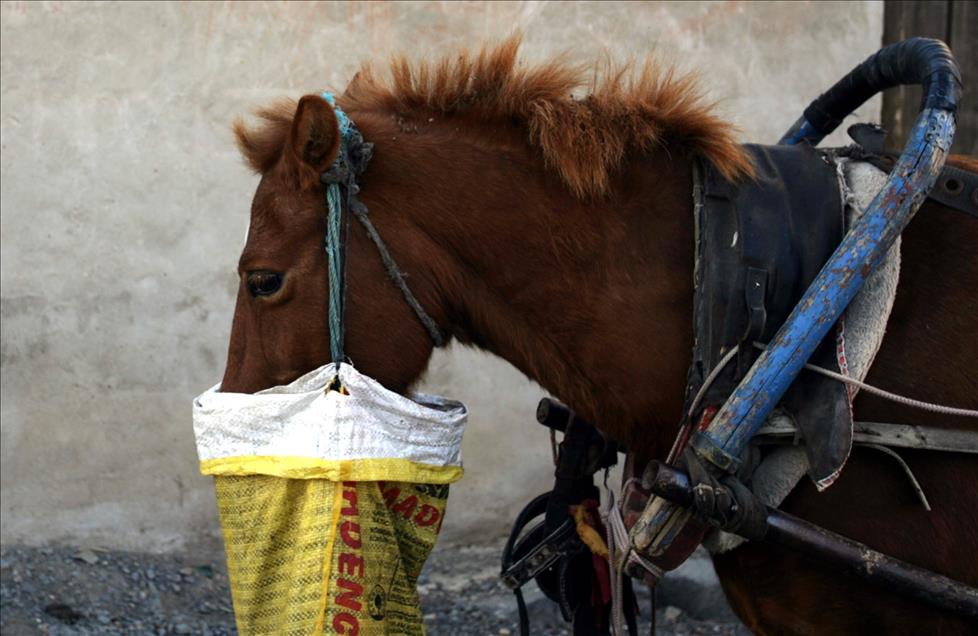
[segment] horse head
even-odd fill
[[[337,114],[323,97],[308,94],[297,103],[283,102],[258,112],[265,125],[251,130],[239,121],[235,126],[238,144],[248,163],[261,177],[251,208],[251,218],[246,243],[238,263],[239,285],[222,391],[251,392],[286,383],[330,361],[328,313],[329,293],[326,255],[324,248],[327,212],[325,192],[319,176],[334,163],[341,148]],[[362,231],[350,231],[346,250],[348,289],[346,295],[346,351],[359,369],[395,390],[403,390],[423,372],[433,345],[382,268],[376,252]],[[372,213],[385,217],[387,230],[398,235],[397,246],[411,245],[414,231],[408,223],[398,223],[388,202],[370,201]],[[410,253],[396,252],[400,262],[415,263]],[[412,280],[412,286],[425,293],[428,288]],[[430,303],[432,297],[427,292],[422,298]]]
[[[526,69],[517,64],[518,39],[494,48],[413,67],[407,61],[393,64],[389,79],[363,69],[346,88],[338,102],[374,148],[359,196],[419,303],[446,339],[473,345],[505,359],[610,434],[634,448],[660,446],[679,417],[691,344],[692,244],[690,160],[701,156],[730,178],[750,172],[749,162],[727,125],[700,99],[690,78],[649,64],[630,79],[624,69],[595,84],[584,79],[577,66],[556,62]],[[319,96],[306,96],[298,103],[281,104],[259,112],[264,124],[254,129],[236,125],[239,147],[261,179],[253,204],[248,239],[239,267],[241,280],[223,389],[248,392],[287,382],[329,361],[327,257],[324,252],[327,211],[320,175],[338,155],[337,113]],[[425,371],[434,340],[390,278],[365,230],[351,222],[346,245],[345,354],[358,369],[395,391],[405,391]],[[586,100],[572,96],[583,87],[593,92]],[[636,383],[651,390],[635,392]]]

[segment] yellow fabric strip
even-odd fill
[[[594,555],[603,558],[607,558],[609,553],[607,545],[604,539],[598,531],[588,524],[587,513],[586,507],[582,505],[572,506],[577,534]]]
[[[205,475],[224,476],[267,475],[295,479],[324,479],[332,481],[397,481],[415,483],[448,484],[459,480],[464,473],[461,466],[440,466],[416,462],[399,458],[387,458],[344,460],[326,460],[318,458],[287,456],[240,456],[234,457],[209,459],[200,462],[201,473]]]

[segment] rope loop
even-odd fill
[[[337,367],[343,362],[344,329],[343,318],[344,273],[343,268],[342,240],[340,235],[342,211],[339,187],[338,183],[330,183],[326,188],[327,210],[326,250],[329,280],[329,292],[328,315],[330,335],[330,351],[332,360]]]
[[[337,368],[345,361],[344,346],[345,325],[344,320],[346,276],[345,265],[346,240],[349,218],[344,216],[344,212],[350,212],[358,220],[377,249],[389,277],[395,284],[437,347],[444,346],[445,340],[436,324],[408,287],[405,274],[397,265],[384,242],[370,220],[367,207],[357,198],[360,189],[357,180],[365,171],[373,152],[373,144],[366,142],[353,122],[337,103],[334,95],[327,91],[321,95],[332,107],[337,118],[341,137],[340,150],[335,162],[319,176],[325,188],[327,219],[325,247],[329,274],[329,293],[328,314],[331,358]]]
[[[367,209],[355,198],[359,191],[357,177],[363,173],[372,155],[372,144],[365,142],[358,129],[338,105],[332,92],[325,92],[321,95],[331,106],[337,118],[341,140],[339,153],[333,164],[319,176],[325,188],[327,212],[327,222],[325,246],[329,279],[329,291],[328,314],[331,359],[337,368],[345,361],[344,348],[345,327],[344,322],[346,272],[345,267],[345,236],[344,209]],[[343,189],[346,195],[344,200]]]

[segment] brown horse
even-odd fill
[[[376,150],[362,182],[361,198],[419,300],[446,337],[502,356],[620,442],[649,458],[664,458],[677,431],[692,341],[693,224],[690,168],[694,157],[711,162],[730,178],[750,178],[750,167],[726,124],[702,105],[691,79],[647,66],[640,73],[612,72],[582,100],[570,96],[583,87],[579,70],[557,62],[529,69],[516,66],[517,40],[495,48],[418,66],[398,61],[383,80],[365,67],[338,100]],[[260,127],[235,126],[240,148],[261,179],[253,203],[223,389],[247,393],[289,381],[328,361],[327,270],[323,247],[326,212],[319,175],[337,156],[336,114],[321,97],[309,96],[260,111]],[[978,408],[978,257],[978,222],[928,202],[904,234],[902,276],[888,334],[868,381],[891,391],[963,407]],[[783,509],[885,552],[972,585],[978,585],[978,460],[973,456],[901,450],[929,496],[933,512],[921,509],[898,466],[879,453],[855,451],[839,483],[820,495],[806,480],[784,502]],[[969,626],[917,602],[896,597],[811,560],[762,544],[748,544],[714,561],[736,614],[758,633],[959,633]],[[388,276],[363,228],[353,222],[349,236],[346,350],[359,370],[402,392],[423,375],[434,345]],[[975,421],[917,412],[861,393],[855,405],[859,419],[975,429]],[[978,161],[957,158],[956,164],[976,172]]]

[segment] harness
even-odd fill
[[[712,264],[697,257],[695,312],[697,337],[686,397],[687,415],[668,464],[651,463],[639,485],[653,497],[634,523],[626,549],[618,551],[623,524],[616,508],[603,519],[607,536],[607,574],[590,579],[592,587],[610,579],[611,613],[607,603],[585,603],[566,583],[602,569],[581,545],[594,552],[585,523],[568,524],[569,507],[576,507],[575,516],[597,497],[592,475],[616,461],[615,446],[569,414],[557,462],[555,490],[536,499],[521,516],[504,552],[504,580],[517,591],[522,630],[528,631],[528,616],[519,589],[532,576],[575,624],[575,633],[621,633],[622,616],[634,627],[634,604],[627,586],[620,586],[618,572],[643,568],[654,580],[683,561],[713,526],[756,540],[775,538],[785,544],[819,553],[871,579],[887,581],[908,594],[970,616],[978,615],[978,591],[903,563],[765,506],[737,477],[750,463],[744,452],[777,404],[798,403],[794,429],[806,436],[823,421],[843,422],[824,437],[812,436],[806,451],[818,484],[828,487],[842,469],[854,436],[847,389],[823,379],[795,384],[796,377],[811,358],[817,364],[832,350],[825,336],[896,238],[937,180],[952,137],[960,76],[947,48],[937,41],[916,39],[881,50],[810,106],[778,147],[749,146],[764,187],[732,191],[706,167],[696,169],[694,195],[697,223],[697,253],[710,244],[719,256]],[[835,174],[813,147],[853,109],[882,88],[911,81],[925,84],[924,110],[873,209],[843,235],[837,196],[830,205],[823,193],[835,191]],[[371,148],[327,92],[339,120],[342,140],[338,161],[322,175],[328,212],[326,247],[329,266],[331,354],[338,367],[343,361],[343,313],[347,211],[357,218],[373,242],[389,275],[437,347],[444,343],[436,324],[420,305],[358,199],[357,181],[370,159]],[[960,205],[962,174],[943,177],[947,196]],[[708,274],[733,263],[735,276],[728,280]],[[706,198],[726,212],[703,216]],[[830,549],[812,549],[814,531]],[[543,522],[524,534],[528,521],[543,514]],[[861,569],[852,565],[861,558],[867,565]],[[716,303],[724,312],[706,311]],[[596,447],[599,460],[590,461]]]
[[[546,597],[558,604],[564,620],[572,623],[575,636],[608,634],[616,617],[620,617],[633,635],[637,634],[637,606],[630,579],[624,579],[621,589],[615,590],[614,564],[608,558],[615,545],[605,513],[598,514],[600,493],[594,482],[595,473],[609,469],[616,464],[619,446],[565,406],[544,397],[537,407],[537,421],[550,429],[552,434],[563,432],[563,439],[554,449],[555,481],[553,489],[534,498],[518,515],[504,548],[501,561],[501,579],[514,593],[517,602],[521,634],[530,634],[529,617],[522,591],[523,586],[534,578]]]
[[[939,41],[916,38],[880,50],[814,102],[776,147],[747,147],[758,165],[759,185],[730,187],[704,166],[694,168],[694,202],[697,236],[694,356],[687,389],[685,419],[667,462],[627,468],[622,508],[631,529],[629,546],[608,558],[628,573],[654,583],[664,571],[680,565],[711,529],[718,528],[751,540],[766,540],[796,549],[941,608],[978,618],[978,590],[911,565],[769,507],[744,485],[756,464],[754,440],[761,442],[803,436],[811,476],[820,488],[829,487],[841,471],[853,442],[877,437],[910,447],[975,453],[978,437],[965,432],[947,432],[928,442],[931,429],[852,421],[849,379],[834,353],[834,339],[825,337],[869,275],[882,260],[928,192],[948,206],[978,217],[978,190],[974,176],[956,169],[941,170],[954,132],[954,114],[961,78],[948,48]],[[892,161],[870,142],[849,152],[884,166],[891,175],[866,213],[843,235],[839,192],[830,156],[812,148],[862,102],[886,87],[915,82],[924,86],[923,108],[904,154]],[[906,404],[958,415],[978,416],[975,411],[948,408],[889,395]],[[899,459],[926,507],[926,500],[908,467],[884,445],[871,445]],[[777,406],[791,411],[791,418],[768,418]],[[803,368],[818,369],[820,376],[797,377]]]
[[[953,137],[955,125],[954,114],[960,90],[960,74],[948,48],[940,41],[917,38],[886,47],[868,59],[815,101],[781,140],[781,145],[817,144],[862,102],[883,89],[902,83],[919,83],[925,88],[922,109],[905,150],[868,211],[852,226],[745,376],[715,412],[704,411],[696,416],[695,430],[688,436],[687,464],[702,463],[708,476],[693,491],[721,491],[717,481],[734,479],[742,465],[751,439],[791,387],[800,372],[822,343],[823,339],[896,240],[938,178]],[[702,538],[703,530],[691,522],[694,511],[656,494],[630,531],[634,550],[653,558],[669,558],[681,562],[687,554],[691,536]],[[941,602],[925,594],[922,600]],[[974,610],[978,611],[977,592]],[[871,570],[864,576],[874,578]]]
[[[962,431],[878,422],[853,421],[846,381],[857,383],[865,390],[874,388],[842,374],[836,357],[836,337],[828,336],[824,347],[807,367],[822,372],[799,376],[775,417],[770,417],[753,439],[750,456],[737,473],[739,480],[715,480],[695,453],[683,452],[698,413],[712,415],[743,378],[764,349],[754,343],[769,341],[844,235],[844,206],[835,163],[845,157],[882,165],[886,158],[858,145],[840,149],[819,150],[806,146],[746,146],[758,171],[758,179],[748,183],[730,183],[709,166],[694,165],[693,194],[697,232],[694,311],[696,334],[686,400],[686,419],[666,464],[676,463],[689,470],[687,501],[702,516],[712,515],[717,523],[696,525],[685,541],[692,550],[709,530],[705,543],[711,551],[732,549],[748,535],[760,540],[766,532],[766,505],[777,506],[807,471],[815,479],[837,476],[854,443],[886,453],[900,465],[924,507],[930,509],[926,496],[909,467],[890,447],[978,454],[978,435]],[[597,495],[592,476],[617,461],[609,449],[617,446],[567,408],[544,398],[538,409],[538,422],[565,435],[557,457],[554,490],[532,499],[515,520],[502,559],[502,581],[516,593],[522,633],[529,634],[529,621],[520,589],[534,578],[546,596],[557,603],[576,633],[606,633],[612,619],[595,617],[595,609],[606,612],[609,608],[591,603],[589,592],[608,571],[589,568],[592,554],[575,531],[570,507]],[[663,467],[630,466],[635,460],[630,454],[626,463],[622,510],[626,526],[632,526],[646,507],[652,492],[646,482]],[[658,576],[675,565],[667,560],[641,562],[634,553],[625,560],[637,571]],[[757,496],[742,483],[758,489],[762,479],[783,481],[773,500]],[[634,632],[634,596],[629,588],[621,591],[624,620]],[[790,466],[782,455],[771,456],[772,449],[790,449]],[[962,177],[950,169],[942,172],[939,181]],[[974,187],[978,192],[978,177],[966,173]],[[710,484],[694,493],[690,484]]]
[[[347,361],[344,352],[344,312],[346,277],[346,253],[349,213],[361,224],[377,250],[388,276],[397,287],[437,348],[443,346],[445,341],[437,325],[410,290],[403,271],[399,268],[369,217],[367,207],[358,199],[359,187],[357,180],[365,171],[372,156],[373,144],[365,141],[354,123],[339,106],[331,92],[325,92],[321,95],[331,106],[337,118],[341,140],[339,153],[333,165],[319,177],[325,188],[327,215],[327,228],[325,244],[329,278],[329,306],[330,348],[332,360],[337,366]]]
[[[703,176],[694,194],[694,214],[697,226],[694,307],[694,344],[692,362],[688,374],[685,419],[669,460],[675,461],[688,440],[693,426],[727,399],[762,353],[752,343],[770,341],[844,235],[844,209],[836,167],[830,155],[805,144],[793,146],[744,146],[756,169],[756,179],[735,183],[726,180],[710,165],[695,170]],[[801,376],[781,401],[805,436],[814,479],[818,482],[834,479],[844,463],[851,445],[851,412],[846,388],[821,376]],[[838,372],[833,341],[822,344],[815,356],[820,363]]]

